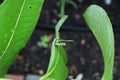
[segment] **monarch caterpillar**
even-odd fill
[[[56,42],[55,45],[60,46],[66,46],[66,43],[62,42]]]

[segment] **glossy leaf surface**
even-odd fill
[[[104,9],[100,7],[97,5],[92,5],[85,11],[84,16],[84,18],[89,27],[96,38],[99,44],[103,54],[104,62],[104,72],[102,78],[102,80],[112,80],[113,72],[114,56],[114,36],[113,32],[112,25],[107,14],[104,10]]]
[[[67,17],[68,16],[63,16],[62,18],[58,23],[55,28],[57,29],[55,29],[56,31],[56,36],[52,44],[51,55],[49,64],[48,69],[45,75],[44,74],[40,80],[66,80],[68,73],[68,69],[66,65],[67,61],[67,55],[63,47],[59,42],[61,39],[59,36],[59,31],[61,26],[65,21]],[[56,43],[60,44],[61,45],[56,45]]]
[[[30,37],[34,29],[36,24],[39,17],[40,11],[41,11],[44,0],[4,0],[4,1],[0,6],[0,77],[3,77],[5,73],[6,73],[8,69],[11,65],[17,56],[20,49],[21,50],[23,48]]]

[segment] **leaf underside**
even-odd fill
[[[4,0],[4,1],[0,6],[0,77],[3,77],[17,56],[20,49],[21,50],[23,48],[30,37],[34,29],[36,24],[39,17],[40,11],[41,11],[44,0]]]
[[[112,25],[107,14],[104,10],[103,8],[102,8],[97,5],[92,5],[85,11],[84,15],[83,15],[86,22],[89,27],[96,38],[98,42],[103,54],[104,64],[104,72],[102,78],[102,80],[112,80],[113,72],[114,56],[114,36],[113,32]]]

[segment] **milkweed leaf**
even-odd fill
[[[34,29],[36,24],[39,17],[39,14],[42,8],[42,7],[44,0],[4,0],[4,1],[0,6],[0,77],[4,77],[3,76],[7,71],[8,69],[11,65],[17,56],[20,49],[21,50],[23,48],[30,37]]]
[[[63,58],[63,55],[60,54],[64,54],[65,56],[65,53],[61,53],[62,49],[63,50],[62,46],[55,46],[55,44],[53,44],[52,47],[51,55],[49,67],[46,74],[39,80],[50,80],[47,78],[53,78],[53,80],[66,80],[66,78],[68,74],[68,70],[65,64],[66,64],[66,63]]]
[[[68,74],[68,69],[66,65],[68,58],[67,60],[67,55],[63,47],[64,46],[59,46],[54,43],[61,41],[60,40],[62,39],[58,36],[60,35],[56,35],[56,37],[53,42],[52,44],[51,55],[49,64],[48,69],[45,75],[44,75],[39,79],[42,80],[66,80],[66,78]],[[56,34],[59,34],[59,30],[61,26],[64,22],[66,20],[67,16],[63,16],[61,20],[60,20],[55,28],[56,28],[55,31],[56,29]]]
[[[99,44],[103,54],[104,64],[104,72],[102,78],[102,80],[112,80],[113,72],[114,56],[114,36],[113,32],[112,25],[107,14],[104,10],[104,9],[100,7],[97,5],[92,5],[85,11],[84,15],[83,15],[86,22],[89,27],[96,38]]]

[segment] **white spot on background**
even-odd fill
[[[105,0],[105,3],[106,5],[110,5],[112,1],[113,0]]]

